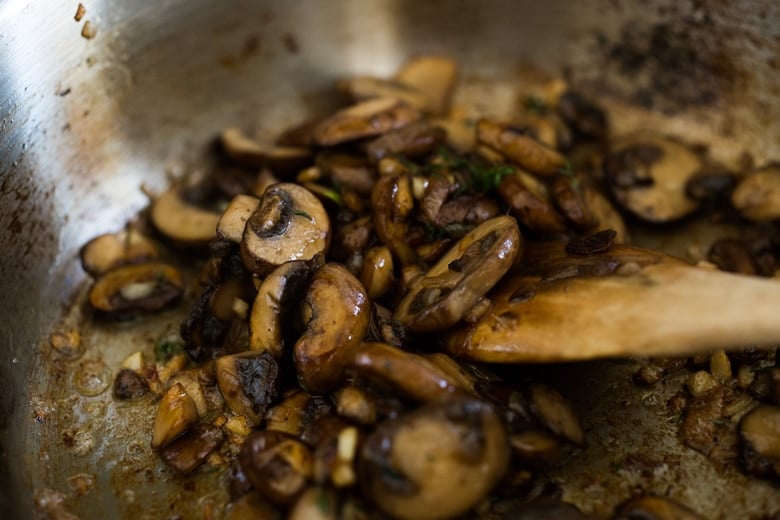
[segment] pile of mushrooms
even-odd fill
[[[157,409],[150,445],[173,470],[186,475],[201,466],[223,467],[229,476],[232,503],[226,518],[358,518],[441,519],[461,517],[512,518],[587,518],[573,506],[548,497],[522,501],[499,516],[491,507],[498,497],[510,495],[587,442],[576,412],[556,389],[542,382],[505,380],[486,364],[570,360],[607,356],[688,354],[780,340],[774,305],[780,302],[780,284],[693,267],[663,254],[631,246],[624,214],[651,224],[674,222],[715,205],[751,229],[767,228],[762,249],[751,243],[713,246],[712,261],[722,268],[773,276],[779,266],[780,173],[775,164],[742,175],[717,169],[702,153],[677,140],[650,133],[612,139],[604,113],[570,88],[558,88],[504,119],[459,120],[450,109],[459,67],[445,56],[422,56],[405,63],[393,78],[357,77],[338,84],[353,104],[284,132],[273,142],[233,127],[220,134],[222,161],[231,164],[200,186],[177,186],[153,200],[149,217],[154,231],[176,251],[208,250],[209,257],[198,278],[203,286],[181,327],[181,344],[150,365],[129,361],[114,384],[117,399],[134,399],[151,392]],[[82,264],[96,279],[88,301],[102,315],[126,318],[174,305],[186,286],[179,271],[161,260],[150,239],[131,231],[98,237],[82,249]],[[777,405],[762,404],[741,419],[745,463],[763,474],[779,473]],[[696,518],[695,513],[655,496],[628,502],[614,518]]]

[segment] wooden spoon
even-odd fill
[[[625,356],[688,355],[718,349],[780,343],[780,282],[695,267],[662,253],[616,244],[603,253],[587,256],[567,253],[565,241],[530,245],[520,269],[500,282],[489,296],[493,303],[492,309],[476,323],[462,326],[444,337],[444,345],[454,355],[484,362],[547,362]]]

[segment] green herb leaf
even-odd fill
[[[308,219],[309,221],[313,222],[314,220],[312,216],[306,212],[302,210],[295,210],[294,209],[293,214],[297,216],[301,216]]]
[[[166,361],[175,355],[183,351],[183,345],[180,341],[163,339],[162,338],[157,340],[154,347],[154,351],[156,360],[162,362]]]

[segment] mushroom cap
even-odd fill
[[[494,410],[485,403],[471,398],[455,397],[427,405],[403,416],[380,424],[364,443],[360,459],[360,480],[365,494],[392,517],[407,520],[453,518],[468,511],[481,501],[498,482],[505,472],[509,459],[507,435],[503,424]]]
[[[698,203],[687,196],[686,187],[688,181],[702,169],[702,159],[689,148],[667,137],[648,133],[643,133],[620,140],[605,160],[605,174],[617,202],[627,210],[643,220],[657,223],[674,221],[693,213],[698,207]]]
[[[731,196],[732,204],[745,218],[755,221],[766,221],[780,218],[780,164],[773,164],[751,173],[744,177],[735,188]]]
[[[328,392],[342,382],[345,370],[353,355],[354,348],[362,342],[368,328],[370,317],[370,303],[362,284],[341,264],[328,263],[319,268],[313,275],[303,306],[303,312],[306,330],[294,347],[294,359],[298,372],[299,379],[306,388],[313,392]]]
[[[104,274],[96,280],[89,293],[89,302],[94,309],[103,313],[120,315],[158,311],[172,304],[179,299],[183,292],[183,283],[181,275],[178,270],[167,264],[156,262],[130,265],[114,269]]]
[[[346,108],[341,110],[319,123],[313,131],[313,139],[319,146],[332,146],[345,142],[368,137],[378,136],[390,130],[399,128],[417,120],[421,117],[420,112],[396,98],[389,97],[371,99]]]
[[[220,218],[220,214],[197,207],[184,201],[178,187],[174,187],[156,198],[151,204],[151,220],[158,231],[178,244],[189,245],[200,245],[205,244],[216,237],[216,229]]]
[[[521,236],[515,219],[508,216],[501,216],[485,221],[467,234],[457,243],[430,269],[421,277],[416,280],[395,310],[394,318],[416,332],[428,332],[445,329],[457,323],[469,309],[497,283],[511,267],[521,248]]]
[[[254,273],[263,275],[286,262],[296,260],[309,260],[326,251],[330,238],[330,224],[327,212],[317,197],[304,187],[291,183],[278,183],[267,188],[257,208],[247,221],[241,243],[241,253],[245,266]]]

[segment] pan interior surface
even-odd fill
[[[777,26],[780,7],[773,1],[693,2],[656,1],[641,3],[601,0],[595,2],[348,0],[323,2],[170,0],[125,2],[106,0],[85,3],[86,13],[78,23],[72,1],[0,2],[0,235],[6,247],[0,262],[0,311],[7,325],[0,341],[0,425],[4,463],[0,467],[0,507],[14,518],[34,517],[34,504],[64,503],[66,509],[82,518],[200,517],[209,504],[219,513],[227,498],[221,472],[177,479],[153,454],[148,441],[155,408],[144,401],[118,405],[108,390],[92,397],[80,394],[73,377],[85,362],[103,363],[109,383],[125,355],[140,350],[148,351],[155,338],[176,333],[186,305],[139,322],[116,325],[85,320],[82,302],[86,279],[78,263],[78,248],[95,235],[119,229],[149,203],[140,186],[160,193],[171,177],[202,169],[213,137],[226,126],[258,127],[272,132],[334,107],[334,81],[355,74],[388,75],[409,57],[424,53],[441,53],[457,58],[463,73],[454,103],[498,115],[511,110],[528,93],[552,78],[563,77],[604,104],[616,135],[650,127],[695,143],[708,143],[711,155],[726,165],[738,165],[748,156],[757,164],[780,159],[780,83]],[[632,385],[635,361],[608,361],[538,368],[539,377],[561,384],[582,417],[589,445],[549,476],[563,487],[563,498],[602,516],[636,490],[670,495],[710,518],[735,518],[780,509],[776,487],[744,476],[736,467],[719,468],[677,440],[675,418],[666,415],[664,404],[683,383],[672,378],[649,390]],[[682,255],[711,238],[694,224],[671,240],[651,230],[639,234],[638,241]],[[79,329],[85,352],[76,359],[63,358],[48,346],[52,327]],[[82,497],[75,482],[92,482]],[[83,31],[86,20],[96,32]]]

